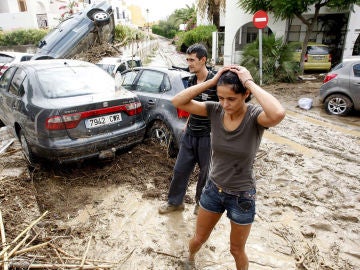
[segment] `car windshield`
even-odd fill
[[[329,54],[329,50],[328,47],[324,46],[308,46],[307,49],[307,53],[311,55],[325,55]]]
[[[2,54],[0,54],[0,63],[8,63],[13,61],[14,57],[8,55]]]
[[[73,67],[69,66],[70,67],[59,67],[43,70],[39,70],[37,74],[43,93],[47,98],[58,98],[101,93],[104,94],[111,92],[115,92],[115,84],[114,79],[105,72],[104,72],[97,67],[92,67],[77,66]]]

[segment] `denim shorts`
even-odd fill
[[[227,212],[227,217],[236,224],[245,225],[253,223],[255,215],[255,196],[257,190],[253,189],[246,191],[242,191],[235,195],[230,194],[225,192],[220,189],[210,180],[208,180],[202,192],[200,200],[200,204],[202,208],[211,212],[218,213],[224,213],[225,209]]]

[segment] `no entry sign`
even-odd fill
[[[256,12],[253,17],[253,23],[256,28],[261,29],[265,28],[267,26],[268,22],[268,16],[266,12],[262,10],[260,10]]]

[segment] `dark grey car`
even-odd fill
[[[320,87],[320,97],[322,102],[324,103],[325,109],[329,114],[342,115],[346,115],[350,113],[353,109],[360,110],[360,57],[355,57],[346,59],[332,69],[326,76],[324,80],[324,84]]]
[[[60,162],[80,160],[90,157],[96,157],[103,158],[112,157],[117,149],[126,148],[142,141],[144,137],[146,128],[141,112],[142,106],[137,96],[133,93],[122,88],[115,91],[114,79],[107,73],[95,65],[87,62],[64,59],[55,59],[51,60],[40,60],[17,63],[11,66],[0,79],[0,118],[2,122],[11,128],[15,136],[19,138],[25,155],[30,163],[34,163],[38,157]]]
[[[73,15],[59,24],[59,25],[50,31],[39,43],[37,51],[32,59],[70,58],[79,53],[85,51],[95,44],[103,42],[112,42],[114,38],[114,19],[111,5],[106,2],[108,1],[104,1],[97,4],[92,4],[82,11]]]
[[[122,73],[122,84],[125,88],[134,92],[140,98],[143,108],[143,114],[147,127],[147,136],[153,138],[166,145],[169,157],[176,157],[179,145],[187,119],[189,115],[187,112],[177,109],[172,105],[171,100],[173,96],[187,87],[188,79],[192,74],[183,70],[151,67],[139,67],[132,70],[128,70]]]

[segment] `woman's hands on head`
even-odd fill
[[[250,81],[253,81],[253,78],[249,71],[245,68],[246,67],[232,65],[231,67],[230,65],[230,71],[231,71],[237,74],[243,86],[247,89],[247,88],[246,84]]]

